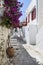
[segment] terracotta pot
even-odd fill
[[[13,47],[9,47],[6,49],[6,53],[9,58],[15,57],[14,56],[14,48]]]

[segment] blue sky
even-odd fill
[[[25,20],[25,14],[26,10],[29,5],[31,1],[32,0],[19,0],[22,4],[23,2],[23,7],[21,9],[23,15],[20,17],[20,20],[21,22]]]

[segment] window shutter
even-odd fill
[[[36,17],[36,8],[34,8],[32,12],[32,19],[33,21]]]

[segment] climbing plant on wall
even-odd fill
[[[4,0],[4,6],[5,8],[4,13],[3,22],[0,24],[2,24],[9,28],[12,26],[15,27],[13,26],[18,26],[20,21],[19,19],[22,14],[22,12],[20,10],[21,6],[22,8],[23,3],[19,2],[17,1],[19,0]]]

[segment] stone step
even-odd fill
[[[17,41],[17,39],[10,39],[10,41]]]
[[[15,45],[22,45],[20,44],[17,42],[18,43],[12,42],[14,43],[10,42],[10,44]]]
[[[13,45],[22,45],[18,42],[11,42],[10,40],[10,44]]]
[[[22,48],[19,46],[9,45],[15,48]]]
[[[14,45],[10,44],[10,46],[19,47],[19,45]]]

